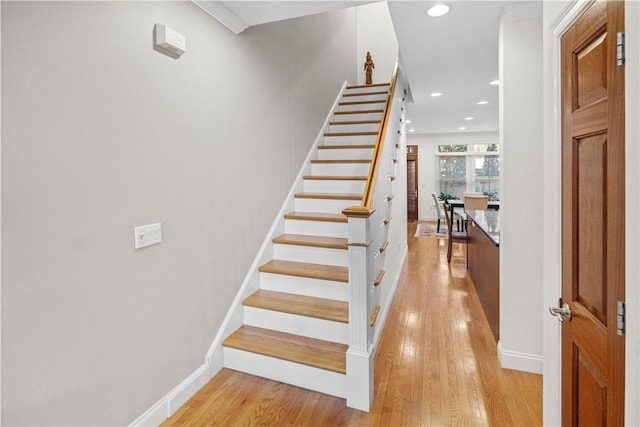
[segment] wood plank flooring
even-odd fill
[[[224,369],[163,425],[172,426],[244,425],[295,426],[536,426],[542,424],[542,376],[502,369],[496,355],[496,345],[472,285],[467,279],[463,246],[455,243],[452,263],[446,264],[446,240],[438,236],[414,238],[416,223],[411,223],[408,230],[409,254],[376,356],[375,367],[375,396],[370,413],[347,408],[344,400],[280,383]]]

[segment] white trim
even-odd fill
[[[498,341],[497,347],[499,360],[502,368],[511,369],[528,372],[539,374],[543,374],[543,358],[541,355],[525,353],[515,351],[511,351],[504,348],[501,341]]]
[[[544,175],[543,198],[543,305],[542,309],[545,313],[543,317],[543,425],[561,425],[561,332],[559,322],[546,313],[546,307],[556,306],[561,293],[561,140],[561,85],[561,54],[560,43],[562,35],[593,1],[581,0],[576,2],[567,2],[547,29],[547,44],[543,79],[545,83],[544,92],[544,121],[545,135],[543,149]]]
[[[543,195],[543,284],[543,312],[547,307],[556,306],[562,293],[562,274],[561,183],[561,124],[560,120],[561,102],[560,85],[561,79],[560,42],[562,35],[589,5],[589,1],[567,2],[547,30],[547,51],[544,81],[545,81],[544,122],[545,131],[543,160],[545,173]],[[561,339],[559,322],[545,313],[543,320],[543,337],[544,347],[542,419],[543,425],[561,425],[562,420],[561,403],[561,381],[562,377],[561,360]]]
[[[203,364],[171,391],[167,396],[167,412],[169,418],[172,415],[204,386],[213,376],[209,365]]]
[[[379,316],[379,321],[382,326],[376,330],[373,341],[373,355],[377,354],[378,345],[380,341],[394,297],[403,271],[408,253],[408,246],[406,245],[402,248],[403,250],[399,266],[403,266],[398,269],[393,281],[390,292],[385,305],[382,309]]]
[[[640,285],[640,229],[637,219],[637,214],[640,209],[640,149],[637,144],[640,139],[640,124],[637,119],[640,115],[640,3],[628,0],[625,4],[626,61],[625,66],[625,135],[626,143],[625,154],[626,172],[625,199],[626,203],[625,220],[625,251],[626,257],[625,270],[627,319],[625,356],[626,360],[625,375],[625,425],[640,425],[640,370]]]
[[[243,21],[240,17],[228,8],[221,2],[214,1],[194,0],[190,0],[205,12],[217,20],[224,25],[235,34],[238,35],[250,26]]]
[[[185,403],[212,378],[211,370],[209,365],[203,364],[195,371],[144,413],[130,424],[130,426],[157,426],[163,422],[172,415]]]

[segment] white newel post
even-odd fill
[[[371,298],[374,276],[373,270],[372,225],[374,209],[362,207],[353,207],[342,211],[348,217],[349,267],[349,282],[350,290],[349,313],[349,347],[346,358],[347,390],[347,406],[368,412],[373,398],[374,384],[373,329],[370,324],[370,318],[372,313]]]

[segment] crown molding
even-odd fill
[[[245,22],[236,14],[223,4],[225,2],[202,0],[192,0],[192,2],[208,14],[224,25],[235,34],[237,35],[243,32],[249,25]]]

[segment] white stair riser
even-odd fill
[[[349,290],[349,286],[347,283],[316,279],[260,272],[260,288],[266,290],[330,299],[341,301],[348,301],[350,295]]]
[[[348,232],[347,223],[330,222],[320,221],[292,220],[285,220],[285,232],[291,234],[297,234],[317,236],[336,237],[340,237],[344,238],[348,237]]]
[[[318,149],[318,160],[352,160],[371,159],[373,156],[373,148],[353,148],[355,149],[347,148],[349,149],[343,148],[339,149]]]
[[[377,113],[362,113],[340,114],[334,114],[333,121],[346,121],[367,120],[376,120],[380,122],[382,119],[382,111]]]
[[[378,132],[380,127],[380,122],[376,123],[356,124],[334,124],[329,126],[329,132],[332,133],[355,132]]]
[[[313,163],[311,166],[311,175],[322,176],[368,176],[370,167],[370,163],[336,163],[332,164],[322,163]]]
[[[347,267],[348,265],[348,250],[294,245],[282,244],[274,244],[274,259],[310,263],[322,264]]]
[[[377,139],[377,135],[352,135],[348,136],[324,136],[324,145],[327,146],[354,145],[375,145]],[[319,152],[323,151],[320,148]]]
[[[345,92],[350,94],[353,93],[378,92],[384,91],[388,92],[390,88],[390,85],[379,85],[374,86],[372,85],[368,85],[366,86],[357,87],[351,88],[347,88]]]
[[[297,335],[312,338],[344,344],[348,344],[348,324],[344,323],[275,311],[253,307],[244,306],[244,323],[248,325]]]
[[[323,199],[317,199],[295,198],[295,212],[307,212],[330,213],[342,213],[343,210],[349,207],[356,206],[362,203],[358,200],[345,200]]]
[[[380,102],[361,104],[350,104],[348,103],[339,105],[335,111],[357,111],[378,110],[382,110],[385,106],[385,101]],[[351,102],[350,100],[346,102]]]
[[[373,91],[370,93],[356,92],[348,92],[344,94],[349,96],[343,96],[340,102],[354,102],[373,101],[386,100],[388,94],[374,93],[380,91]]]
[[[317,193],[356,193],[360,194],[364,192],[366,181],[358,180],[320,180],[306,179],[303,184],[304,192]]]
[[[304,388],[346,399],[346,388],[347,384],[345,375],[296,363],[235,349],[224,347],[224,364],[226,368],[239,371]]]

